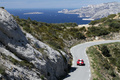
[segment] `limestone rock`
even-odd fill
[[[79,14],[79,17],[88,17],[88,19],[99,19],[105,17],[106,17],[111,14],[115,14],[120,13],[120,3],[116,2],[111,2],[109,3],[104,3],[96,5],[89,5],[85,7],[79,8],[81,9],[69,10],[65,9],[61,11],[59,11],[59,13],[72,14]]]
[[[60,50],[55,50],[44,43],[40,41],[35,38],[30,34],[26,33],[26,37],[25,35],[20,28],[16,22],[13,18],[11,14],[10,14],[4,9],[0,8],[0,52],[1,58],[0,56],[1,64],[5,66],[5,73],[8,77],[11,80],[15,79],[19,80],[23,79],[32,80],[36,80],[42,78],[49,80],[55,80],[60,79],[60,77],[65,75],[67,73],[68,65],[67,61],[69,58],[70,57],[66,55],[66,53]],[[20,62],[24,61],[25,61],[34,66],[30,69],[28,68],[27,70],[27,65],[23,64],[26,66],[21,66],[24,65]],[[15,61],[19,62],[21,63],[17,64],[15,66]],[[1,78],[5,78],[3,74]]]

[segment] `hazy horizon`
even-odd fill
[[[91,5],[99,4],[103,3],[114,2],[120,2],[119,0],[103,0],[99,1],[93,0],[92,1],[88,0],[82,1],[84,0],[59,0],[61,1],[53,0],[19,0],[21,1],[15,0],[2,0],[0,1],[1,5],[1,6],[5,7],[7,9],[13,9],[20,8],[21,9],[26,8],[24,9],[33,8],[33,9],[36,8],[46,9],[49,8],[47,9],[51,8],[55,9],[60,8],[80,8],[84,6]]]

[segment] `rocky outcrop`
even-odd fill
[[[114,2],[110,2],[112,3],[104,3],[96,5],[88,5],[87,7],[83,7],[79,9],[71,10],[63,9],[65,10],[59,11],[58,12],[58,13],[73,14],[79,14],[79,17],[89,17],[89,19],[97,19],[101,18],[106,17],[111,14],[116,14],[120,12],[120,3]]]
[[[0,66],[4,66],[3,70],[2,68],[0,69],[4,72],[0,72],[0,76],[1,80],[3,78],[7,80],[8,77],[9,79],[10,80],[15,80],[13,79],[22,80],[20,79],[26,80],[24,79],[31,80],[40,80],[44,78],[44,79],[51,80],[57,80],[59,79],[67,73],[68,66],[68,62],[69,56],[66,55],[66,53],[60,50],[55,50],[44,43],[38,40],[31,35],[27,33],[23,33],[20,28],[16,22],[13,18],[11,14],[10,14],[4,9],[0,8],[0,63],[1,61]]]

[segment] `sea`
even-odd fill
[[[87,24],[90,23],[90,20],[81,20],[84,18],[77,17],[80,15],[76,14],[67,14],[59,13],[57,12],[63,10],[61,9],[7,9],[8,12],[15,16],[20,16],[18,17],[22,19],[26,19],[30,18],[31,20],[35,20],[40,22],[53,23],[71,23],[69,22],[77,23],[79,25]],[[70,8],[69,10],[71,10]]]

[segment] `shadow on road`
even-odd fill
[[[69,73],[73,72],[78,68],[76,67],[71,67],[71,68],[68,74],[64,79],[68,77],[70,77]]]
[[[85,66],[85,64],[81,65],[76,65],[79,66]]]
[[[69,73],[73,72],[78,68],[76,67],[71,67],[71,68],[69,72]]]

